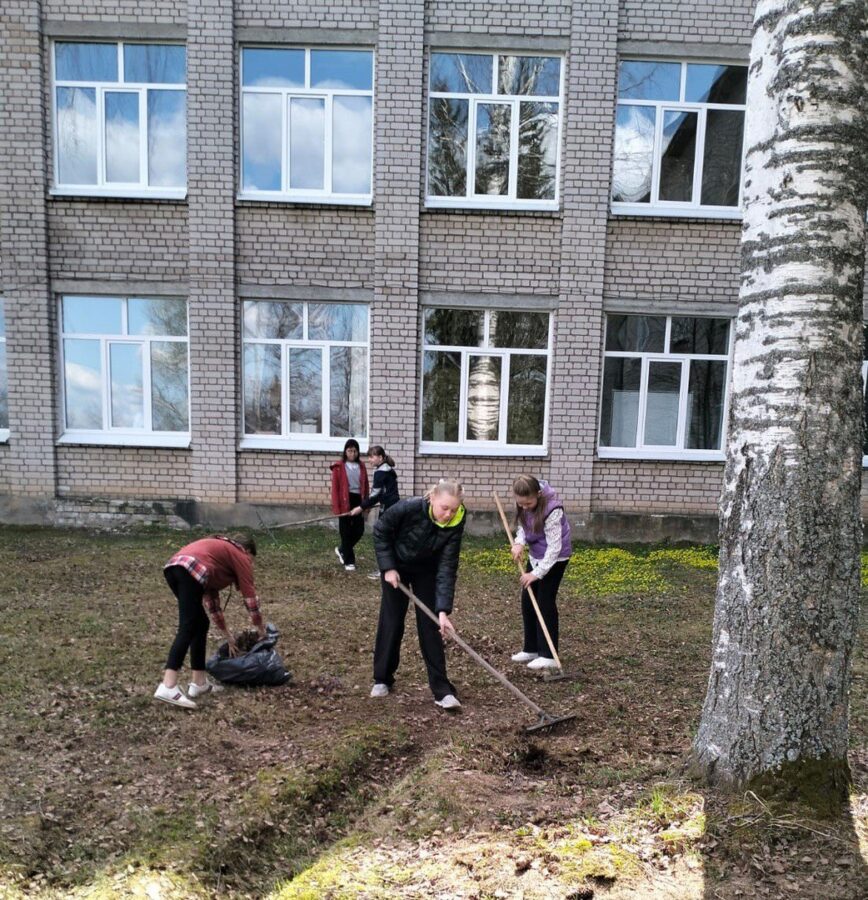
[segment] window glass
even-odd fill
[[[606,358],[604,366],[600,442],[601,446],[630,448],[636,446],[641,378],[641,360],[632,358]]]
[[[128,334],[136,335],[187,336],[187,322],[186,303],[183,299],[166,298],[140,299],[136,298],[127,300],[128,316]]]
[[[557,104],[522,102],[520,106],[517,197],[524,199],[554,199],[556,191],[556,175],[558,127]]]
[[[625,60],[620,63],[618,92],[619,99],[633,99],[671,101],[680,99],[681,64],[676,62],[662,62]]]
[[[437,92],[476,93],[490,94],[492,90],[493,72],[493,57],[489,55],[441,53],[431,53],[430,90]]]
[[[341,346],[332,346],[330,350],[330,432],[332,436],[346,437],[367,433],[366,408],[367,392],[367,352],[364,348]]]
[[[692,199],[698,114],[672,111],[664,111],[659,199],[663,201],[688,202]]]
[[[689,102],[705,102],[721,104],[742,104],[746,103],[747,70],[746,66],[711,65],[707,64],[687,64],[685,100]]]
[[[672,317],[670,333],[670,353],[727,355],[729,347],[729,319],[698,317]]]
[[[66,416],[66,424],[68,428],[83,429],[103,429],[102,411],[102,396],[101,389],[102,381],[101,350],[99,340],[64,340],[64,377]]]
[[[656,113],[654,108],[622,104],[617,108],[613,168],[613,200],[618,202],[647,203],[651,200],[651,185],[653,172]]]
[[[79,296],[75,297],[64,297],[62,303],[63,329],[66,334],[76,333],[91,334],[113,334],[118,335],[122,333],[122,317],[123,301],[115,298],[98,298]]]
[[[147,93],[148,101],[148,161],[149,185],[156,186],[181,187],[186,184],[186,100],[185,93],[180,91],[150,90]]]
[[[289,352],[289,391],[290,431],[297,433],[322,433],[322,353],[320,349],[309,349],[291,348]]]
[[[241,53],[242,63],[242,86],[293,87],[305,87],[305,51],[300,49],[254,48],[244,48]]]
[[[372,162],[372,142],[359,139],[372,133],[372,98],[361,96],[335,96],[333,104],[332,175],[333,189],[336,193],[365,194],[371,192]]]
[[[255,344],[246,346],[244,350],[244,411],[245,433],[250,434],[270,434],[279,435],[281,431],[281,346]]]
[[[459,404],[461,388],[461,354],[456,352],[438,352],[426,351],[423,356],[423,395],[422,418],[422,439],[427,441],[450,442],[457,442],[459,437]]]
[[[676,445],[682,364],[679,362],[666,362],[650,361],[649,367],[645,422],[644,445]]]
[[[91,88],[80,88],[58,87],[56,92],[57,108],[58,176],[60,183],[87,185],[97,183],[97,132],[96,91]]]
[[[538,445],[544,442],[547,360],[544,356],[515,354],[510,356],[509,383],[509,405],[507,411],[507,443],[512,444]]]
[[[505,104],[477,104],[476,140],[476,169],[475,194],[506,195],[509,190],[509,173],[511,118],[512,107]]]
[[[290,188],[322,190],[324,186],[324,167],[325,101],[320,99],[295,97],[290,99]]]
[[[504,347],[538,349],[545,349],[548,345],[549,317],[547,313],[492,311],[490,315],[490,344],[494,347]]]
[[[118,81],[118,46],[113,43],[90,43],[56,42],[55,47],[55,79],[61,81],[114,82]]]
[[[469,359],[469,370],[467,400],[467,415],[466,426],[468,440],[497,441],[500,413],[500,399],[502,364],[500,357],[471,355]]]
[[[109,343],[111,426],[117,428],[144,428],[144,421],[143,370],[142,365],[142,345],[127,343]]]
[[[140,178],[139,165],[139,94],[129,92],[114,92],[106,91],[104,96],[105,110],[106,172],[106,181],[111,182],[138,182]]]
[[[308,308],[308,336],[310,340],[361,341],[367,340],[367,307],[360,304],[312,304]]]
[[[243,308],[244,337],[271,339],[301,339],[303,335],[303,304],[297,303],[262,301],[245,301]]]
[[[507,94],[546,96],[560,96],[560,59],[552,57],[514,56],[500,56],[498,62],[498,93]]]
[[[459,196],[467,193],[467,142],[469,101],[460,99],[442,98],[432,98],[429,119],[429,193],[438,196]]]
[[[694,449],[716,450],[722,447],[722,434],[726,371],[727,367],[725,361],[693,360],[690,364],[687,415],[687,448]]]
[[[282,97],[276,94],[245,93],[242,98],[243,118],[243,144],[242,185],[246,190],[281,190],[282,118]]]
[[[709,109],[706,118],[701,201],[702,205],[734,206],[738,205],[742,162],[742,152],[744,132],[744,114],[740,111]]]
[[[484,313],[477,310],[444,309],[439,308],[425,310],[425,343],[448,346],[481,346],[484,338]]]
[[[320,87],[334,89],[372,90],[373,81],[373,57],[370,51],[331,50],[310,50],[310,71],[311,87]]]
[[[131,82],[162,84],[184,84],[186,80],[186,48],[178,45],[152,44],[124,44],[124,81]]]
[[[606,350],[615,351],[663,352],[664,346],[666,321],[665,317],[622,315],[609,315],[607,319],[606,340]]]
[[[185,432],[189,429],[188,391],[188,348],[186,342],[165,342],[153,341],[151,345],[151,394],[153,425],[155,431]]]

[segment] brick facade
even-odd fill
[[[490,511],[493,489],[506,498],[513,475],[535,472],[556,484],[576,524],[590,528],[593,519],[622,516],[714,517],[722,478],[722,463],[596,458],[603,325],[606,310],[732,315],[738,295],[740,224],[732,220],[611,215],[609,205],[618,54],[717,59],[747,59],[754,3],[749,0],[650,2],[643,0],[509,0],[493,5],[482,0],[306,0],[290,4],[273,0],[144,0],[138,3],[97,0],[6,0],[1,18],[5,99],[0,109],[0,274],[7,319],[10,439],[0,445],[0,519],[14,520],[32,497],[35,520],[94,523],[125,515],[139,521],[196,505],[239,521],[291,507],[327,507],[330,464],[339,452],[242,447],[240,301],[248,297],[369,302],[370,321],[369,441],[384,444],[396,458],[402,494],[420,493],[443,475],[462,479],[471,509]],[[187,47],[187,197],[179,200],[52,195],[50,39],[73,36],[131,40],[182,39]],[[432,47],[564,53],[559,209],[550,212],[425,208],[428,66]],[[356,206],[239,199],[239,44],[358,45],[375,50],[373,204]],[[57,444],[62,428],[56,309],[61,293],[182,296],[189,300],[191,440],[187,448]],[[527,303],[555,311],[554,349],[550,372],[549,451],[544,457],[419,454],[421,304],[436,305],[439,294],[448,302],[520,308]]]

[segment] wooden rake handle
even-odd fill
[[[547,642],[550,651],[558,669],[562,669],[561,663],[548,629],[540,610],[532,587],[528,585],[527,590],[537,617]],[[493,496],[506,534],[511,548],[514,543],[514,539],[498,494],[493,491]],[[523,566],[520,561],[516,561],[520,576],[524,574]]]

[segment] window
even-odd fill
[[[241,116],[242,122],[241,195],[259,198],[347,203],[370,203],[372,178],[373,52],[368,50],[272,48],[245,47],[241,52]]]
[[[173,298],[133,298],[66,296],[61,300],[61,339],[65,428],[62,442],[182,446],[189,444],[188,332],[186,300]]]
[[[599,457],[671,457],[687,459],[722,459],[730,347],[730,320],[719,318],[607,315],[599,447]]]
[[[545,453],[548,395],[548,371],[551,342],[550,314],[546,313],[464,309],[432,308],[424,312],[421,444],[421,451],[499,455],[505,453]]]
[[[244,447],[262,447],[320,449],[341,448],[347,437],[366,439],[367,434],[368,378],[368,308],[360,304],[324,303],[256,300],[243,302]]]
[[[0,297],[0,441],[6,441],[9,437],[8,394],[8,384],[6,360],[6,336],[4,302]]]
[[[562,60],[558,57],[543,56],[432,52],[430,61],[427,206],[473,206],[527,209],[556,209],[558,197],[560,112],[562,87]]]
[[[184,197],[186,181],[186,52],[184,46],[165,44],[55,42],[54,47],[55,158],[55,186],[61,192],[139,196]]]
[[[613,167],[612,211],[633,214],[683,214],[731,217],[739,217],[747,72],[744,65],[624,60],[620,64]]]

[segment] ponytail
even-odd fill
[[[369,446],[368,455],[377,455],[383,457],[384,461],[392,468],[395,469],[395,463],[392,457],[387,454],[384,448],[380,445]]]

